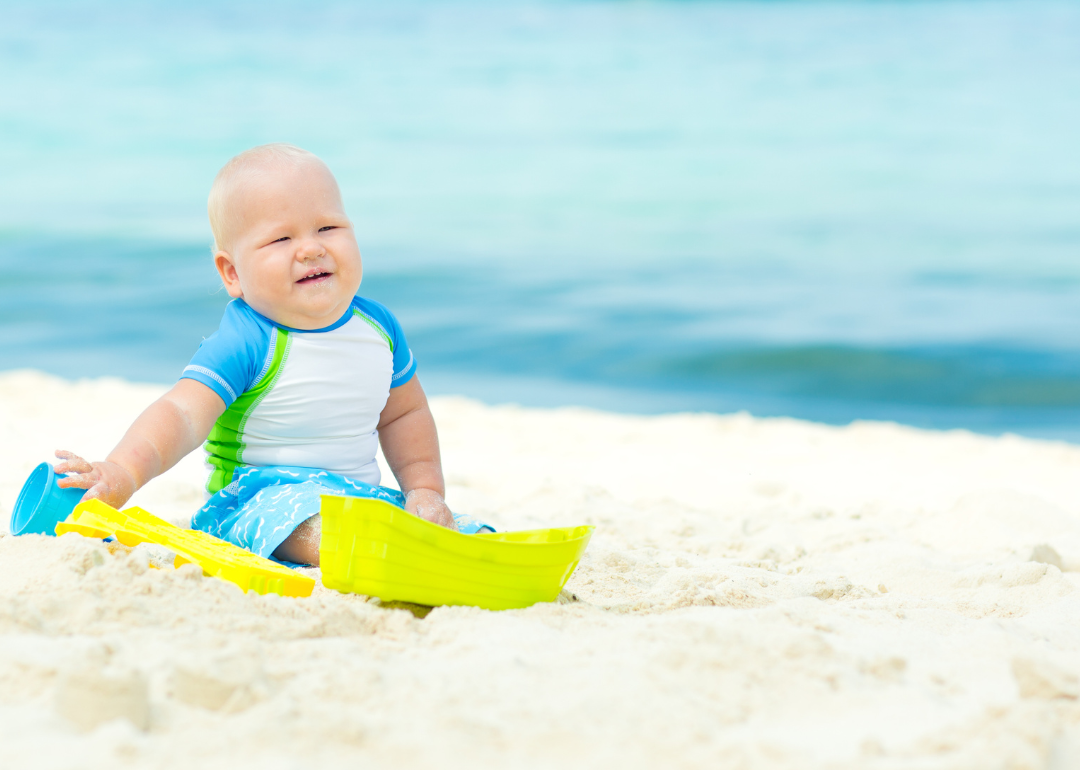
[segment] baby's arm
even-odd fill
[[[66,488],[71,487],[88,489],[82,500],[97,499],[119,508],[140,488],[153,478],[168,470],[205,440],[218,417],[225,411],[225,403],[212,389],[192,379],[181,379],[170,391],[152,404],[139,416],[104,462],[88,462],[73,453],[61,450],[55,454],[63,460],[55,469],[57,473],[73,472],[77,475],[59,479],[58,486]]]
[[[445,491],[437,432],[427,399],[416,376],[404,385],[391,389],[387,403],[382,412],[378,429],[384,455],[406,498],[406,510],[422,518],[452,529],[456,528],[452,515],[443,498]]]

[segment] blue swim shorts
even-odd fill
[[[383,500],[404,509],[405,497],[400,491],[353,480],[333,473],[306,468],[277,466],[263,467],[248,466],[236,469],[230,484],[211,497],[193,517],[192,529],[201,530],[269,559],[274,551],[301,523],[320,512],[322,495],[331,494]],[[474,534],[480,531],[495,531],[493,527],[463,514],[455,514],[454,519],[461,533]]]

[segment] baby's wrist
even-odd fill
[[[111,466],[116,469],[113,473],[118,476],[117,482],[121,484],[126,484],[128,495],[133,494],[141,486],[138,482],[135,473],[124,465],[113,460],[107,459],[100,464]]]

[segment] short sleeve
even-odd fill
[[[365,298],[355,297],[354,307],[379,325],[387,336],[393,356],[393,373],[391,381],[391,388],[400,387],[410,381],[416,372],[417,366],[415,358],[407,342],[400,324],[392,312],[380,303]]]
[[[227,307],[218,330],[202,342],[189,364],[182,372],[181,379],[193,379],[209,387],[222,398],[227,408],[257,381],[269,350],[271,327],[263,321],[241,300],[233,300]]]

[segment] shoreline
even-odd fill
[[[1080,448],[1067,443],[870,423],[839,427],[741,414],[622,415],[577,408],[533,409],[436,396],[431,403],[440,430],[450,505],[508,529],[593,524],[597,533],[560,603],[501,613],[439,607],[423,618],[319,587],[309,600],[246,596],[216,580],[147,568],[145,554],[114,555],[87,538],[0,537],[0,764],[164,767],[315,764],[391,766],[627,766],[774,767],[1043,766],[1051,755],[1080,761],[1080,484]],[[103,457],[135,415],[165,388],[105,379],[70,382],[32,371],[0,374],[0,421],[4,436],[0,499],[3,529],[24,476],[56,447]],[[180,524],[201,504],[202,462],[195,453],[141,491],[133,503]],[[92,727],[77,715],[102,711],[112,691],[126,717]]]

